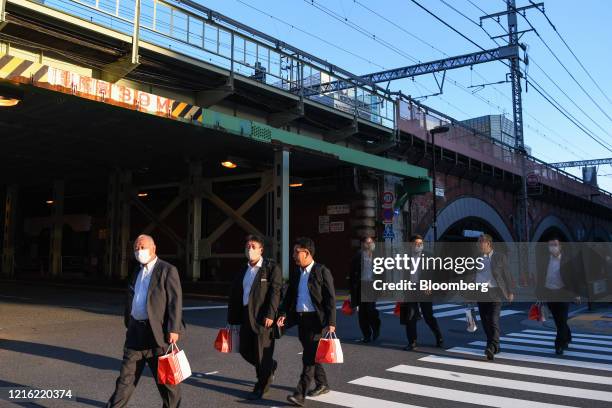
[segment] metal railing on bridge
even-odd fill
[[[374,84],[366,83],[357,76],[314,56],[286,44],[279,40],[251,28],[191,1],[140,0],[140,39],[175,52],[227,69],[236,74],[244,76],[349,114],[372,123],[391,129],[395,129],[396,98],[389,96],[386,91]],[[29,0],[33,2],[126,34],[133,34],[136,0]],[[350,87],[336,92],[318,93],[319,84],[335,81],[350,83]]]
[[[434,127],[442,125],[449,125],[450,131],[436,136],[436,146],[458,153],[479,161],[518,175],[522,175],[521,166],[522,155],[512,146],[480,133],[468,126],[430,108],[412,101],[401,100],[399,104],[398,126],[400,130],[410,133],[425,141],[430,141],[428,131]],[[526,155],[526,173],[535,175],[538,183],[575,195],[612,208],[612,194],[605,190],[586,184],[579,178],[558,168],[552,166],[530,155]]]

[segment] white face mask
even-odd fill
[[[414,247],[414,251],[417,253],[421,253],[423,251],[424,247],[423,245],[417,245]]]
[[[549,245],[549,251],[551,254],[556,256],[557,255],[560,253],[560,249],[559,246],[555,245]]]
[[[147,264],[150,260],[151,256],[150,255],[150,250],[148,249],[140,249],[142,250],[135,251],[134,254],[136,259],[139,263],[143,265]]]
[[[261,254],[259,249],[249,248],[245,248],[245,255],[247,259],[251,262],[253,262],[257,260],[261,257]]]
[[[372,243],[365,243],[364,248],[365,246],[365,250],[373,252],[374,251],[376,246],[374,242],[370,242]]]

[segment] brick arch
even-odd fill
[[[479,218],[487,222],[491,227],[495,229],[504,242],[514,242],[512,233],[496,209],[486,202],[478,198],[465,196],[456,199],[447,205],[439,212],[437,217],[438,231],[438,237],[442,236],[445,231],[457,222],[469,217],[475,218]],[[433,227],[429,227],[424,240],[429,241],[433,241]]]
[[[564,234],[565,234],[568,240],[572,241],[574,240],[574,236],[564,222],[560,218],[555,215],[548,215],[540,221],[537,227],[532,235],[531,242],[538,242],[544,233],[550,228],[554,227],[560,230]]]

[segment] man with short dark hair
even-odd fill
[[[151,236],[142,234],[134,242],[134,255],[139,264],[139,268],[130,281],[124,315],[124,322],[127,329],[123,358],[120,375],[116,382],[116,389],[105,407],[110,408],[126,407],[147,363],[150,368],[165,408],[179,407],[181,400],[180,384],[174,385],[157,383],[158,356],[164,355],[170,344],[176,343],[184,331],[184,325],[182,319],[182,291],[179,275],[176,267],[158,258],[155,243]]]
[[[421,315],[431,330],[435,337],[437,347],[442,347],[443,340],[440,328],[433,312],[433,305],[431,301],[421,301],[426,298],[431,297],[431,292],[428,293],[422,292],[416,294],[419,301],[411,302],[403,302],[400,306],[400,323],[406,325],[406,332],[408,344],[403,350],[410,351],[416,350],[417,344],[417,323]],[[416,234],[410,238],[411,257],[421,257],[424,250],[424,243],[422,235]],[[423,269],[421,265],[411,275],[411,281],[416,283],[416,287],[419,287],[419,280],[424,279],[434,280],[435,271]]]
[[[251,400],[261,399],[268,391],[273,379],[277,364],[273,357],[275,341],[273,336],[272,327],[273,323],[276,318],[280,300],[280,292],[282,284],[282,274],[278,265],[272,260],[263,258],[264,248],[264,241],[262,237],[255,235],[250,235],[246,238],[245,249],[245,255],[248,261],[244,271],[236,275],[232,285],[228,308],[228,324],[233,325],[240,325],[240,341],[239,350],[244,359],[255,367],[257,380],[253,390],[247,398]]]
[[[298,267],[291,271],[287,291],[277,324],[281,327],[285,325],[285,319],[289,327],[297,322],[300,342],[303,348],[302,360],[303,369],[295,392],[287,397],[288,401],[298,406],[303,406],[307,395],[312,397],[321,395],[329,392],[328,381],[322,365],[315,362],[316,350],[320,339],[324,331],[334,333],[336,324],[336,300],[332,274],[328,268],[314,261],[315,249],[314,242],[309,238],[304,237],[296,239],[293,251],[293,258]],[[313,378],[316,386],[312,391],[308,391]]]
[[[359,341],[363,343],[368,343],[375,340],[379,337],[381,322],[375,301],[363,301],[362,292],[372,291],[372,281],[374,280],[373,267],[373,252],[375,248],[375,243],[373,238],[368,236],[362,239],[361,248],[353,259],[351,265],[349,278],[350,286],[350,301],[353,308],[358,308],[358,313],[359,325],[363,336]]]
[[[474,279],[476,283],[488,285],[488,298],[478,302],[479,316],[480,314],[482,326],[487,338],[487,344],[485,350],[485,355],[488,360],[493,360],[495,354],[500,353],[500,324],[499,324],[502,300],[507,300],[512,302],[514,298],[513,289],[513,282],[508,269],[507,257],[502,253],[494,250],[492,237],[487,234],[482,234],[478,240],[478,245],[483,267],[475,270]]]
[[[563,355],[564,349],[568,348],[572,338],[571,331],[568,324],[569,304],[569,299],[580,302],[580,296],[583,291],[584,276],[579,273],[582,269],[577,264],[576,258],[565,252],[558,237],[553,235],[548,241],[548,249],[549,255],[545,263],[540,262],[537,284],[537,290],[538,298],[548,300],[547,304],[553,316],[557,330],[554,348],[557,355]]]

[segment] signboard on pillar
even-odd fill
[[[394,239],[395,235],[393,228],[393,221],[395,213],[394,214],[393,204],[395,197],[393,193],[389,191],[385,191],[382,196],[381,204],[382,208],[382,222],[384,225],[383,239]]]

